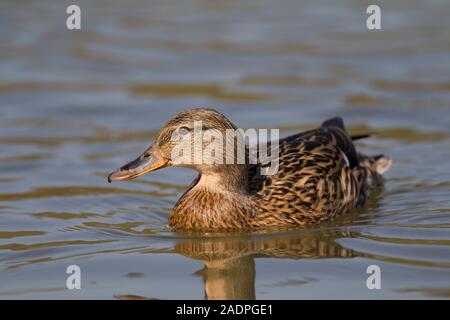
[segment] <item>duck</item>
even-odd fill
[[[336,117],[325,121],[317,128],[282,138],[274,142],[277,146],[277,169],[270,174],[263,172],[267,164],[260,161],[253,163],[247,160],[249,153],[249,146],[245,145],[246,160],[238,161],[238,152],[233,152],[232,161],[222,162],[219,158],[224,155],[221,151],[211,152],[212,156],[201,161],[192,161],[196,150],[203,152],[209,147],[208,141],[201,141],[196,145],[195,133],[205,134],[212,131],[225,143],[229,143],[230,138],[225,132],[239,129],[225,115],[211,108],[194,108],[177,114],[160,130],[153,144],[137,158],[109,174],[107,178],[108,182],[130,180],[156,170],[171,166],[186,167],[197,171],[198,175],[174,206],[168,221],[169,227],[178,230],[205,231],[210,232],[250,230],[259,230],[272,227],[297,227],[326,221],[364,205],[372,189],[383,183],[383,174],[391,168],[392,159],[381,154],[370,156],[357,152],[353,141],[369,137],[369,135],[350,136],[346,130],[342,118]],[[181,149],[183,143],[189,147]],[[187,152],[193,150],[194,155]],[[238,139],[235,135],[233,142]]]

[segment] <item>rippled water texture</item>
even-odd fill
[[[367,31],[364,1],[270,1],[266,0],[188,1],[79,1],[82,11],[82,31],[65,30],[65,11],[68,1],[7,1],[0,2],[0,298],[105,298],[109,299],[148,298],[166,299],[177,298],[450,298],[450,32],[450,1],[381,1],[383,31]],[[395,160],[384,187],[375,191],[366,207],[324,224],[297,230],[282,230],[253,234],[191,234],[171,232],[166,226],[170,210],[196,174],[188,170],[169,168],[130,182],[107,184],[106,174],[136,156],[151,143],[162,124],[177,112],[194,106],[213,106],[231,118],[239,127],[280,128],[282,136],[312,127],[335,114],[343,117],[352,133],[373,132],[375,137],[358,143],[358,148],[370,154],[387,153]],[[65,289],[66,269],[71,263],[82,267],[82,290],[72,291]],[[368,290],[366,268],[375,263],[382,271],[382,290]]]

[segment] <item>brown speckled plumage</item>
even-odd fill
[[[317,129],[289,137],[280,142],[280,164],[278,174],[265,177],[252,187],[256,192],[259,203],[256,215],[252,222],[252,226],[270,226],[284,224],[303,224],[323,221],[348,211],[363,204],[367,199],[370,188],[381,182],[381,175],[390,164],[390,160],[382,156],[371,158],[356,152],[351,139],[343,128],[333,125],[342,121],[336,121],[323,125]]]
[[[280,140],[279,151],[279,170],[275,175],[263,176],[259,174],[262,164],[254,165],[235,165],[219,164],[190,166],[199,171],[199,175],[175,206],[169,221],[170,226],[178,229],[201,230],[226,230],[249,229],[287,225],[301,225],[323,221],[339,215],[364,204],[371,188],[382,181],[382,174],[390,168],[391,160],[383,155],[371,157],[356,152],[352,139],[347,133],[340,118],[333,118],[323,123],[319,128],[291,136]],[[201,120],[206,128],[212,128],[220,131],[236,128],[227,118],[214,109],[194,109],[181,113],[171,120],[162,130],[156,142],[163,156],[168,157],[171,146],[168,137],[171,132],[181,126],[187,126],[195,120]]]

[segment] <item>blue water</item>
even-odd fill
[[[359,1],[266,1],[256,0],[211,2],[197,0],[169,1],[79,1],[82,12],[82,31],[67,31],[65,25],[67,1],[6,1],[0,3],[0,299],[100,298],[105,299],[150,298],[165,299],[184,298],[205,299],[230,298],[285,299],[312,298],[450,298],[450,157],[450,29],[449,1],[381,1],[382,31],[367,31],[365,5]],[[166,225],[172,207],[196,174],[186,169],[167,168],[130,182],[107,184],[106,175],[147,148],[163,124],[178,111],[201,106],[211,106],[227,115],[240,128],[279,128],[283,136],[313,127],[332,116],[341,115],[352,133],[375,132],[372,138],[358,143],[357,147],[368,154],[385,153],[395,160],[384,187],[375,191],[365,207],[327,223],[297,230],[283,230],[254,234],[191,234],[171,232]],[[81,268],[82,290],[66,289],[66,268],[73,263]],[[366,285],[368,265],[378,265],[382,271],[381,290],[369,290]]]

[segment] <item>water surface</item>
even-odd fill
[[[6,1],[0,3],[0,299],[95,298],[107,299],[148,298],[242,298],[277,299],[322,298],[450,298],[450,66],[449,1],[381,1],[383,31],[366,31],[364,1],[265,1],[257,0],[213,2],[197,0],[179,1],[82,1],[82,31],[65,30],[65,1]],[[283,136],[316,126],[329,116],[343,116],[351,133],[374,132],[373,138],[358,143],[359,149],[370,154],[386,153],[395,160],[384,186],[376,190],[365,207],[324,224],[293,230],[274,230],[252,234],[194,234],[173,232],[165,226],[172,207],[196,174],[186,169],[169,168],[130,182],[107,184],[105,175],[143,151],[151,143],[164,121],[183,109],[209,105],[224,113],[240,127],[279,128]],[[73,264],[82,267],[82,290],[66,290],[66,267]],[[367,290],[367,266],[379,265],[382,272],[382,290]]]

